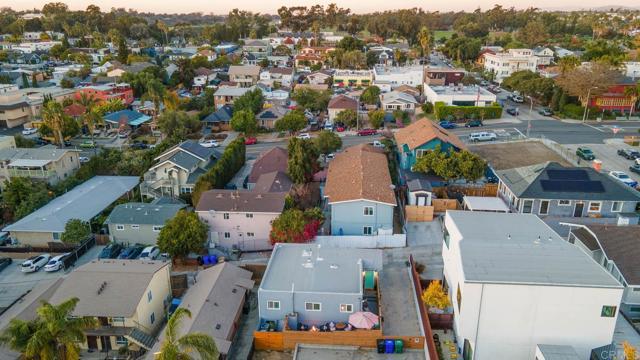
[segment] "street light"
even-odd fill
[[[586,101],[585,110],[584,108],[582,123],[585,123],[587,115],[587,110],[588,110],[590,94],[592,89],[596,89],[599,87],[597,86],[592,86],[594,87],[590,87],[588,90]]]
[[[533,100],[532,96],[527,96],[527,97],[530,101],[529,117],[527,122],[527,126],[526,137],[529,138],[529,135],[531,126],[531,122],[533,103],[534,100]]]

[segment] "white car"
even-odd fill
[[[609,176],[625,184],[634,188],[638,185],[638,182],[629,177],[629,175],[622,171],[611,171],[610,173],[609,171]]]
[[[213,139],[209,139],[211,140],[206,140],[200,143],[201,146],[208,148],[214,147],[218,147],[219,145],[217,141]]]
[[[85,163],[89,162],[90,159],[88,157],[84,157],[82,156],[78,158],[80,163]]]
[[[59,255],[52,258],[49,261],[44,267],[45,272],[54,272],[65,268],[64,262],[65,258],[71,254],[69,253],[64,253],[66,254]]]
[[[154,260],[159,256],[160,252],[157,246],[149,246],[144,249],[140,255],[139,259],[142,260]]]
[[[22,131],[22,135],[30,135],[35,134],[39,131],[38,130],[37,128],[31,128],[25,127]]]
[[[21,271],[27,273],[34,272],[38,271],[48,263],[51,258],[51,254],[40,254],[42,255],[35,256],[28,259],[21,264]]]
[[[468,138],[469,138],[469,141],[477,142],[480,141],[494,141],[497,139],[497,135],[495,133],[491,132],[478,132],[474,133],[471,133]]]
[[[305,139],[303,140],[311,139],[311,137],[309,133],[302,133],[297,136],[298,139]]]
[[[372,145],[374,146],[372,147],[379,148],[384,148],[385,146],[380,141],[376,140],[377,141],[373,141]]]
[[[524,103],[524,98],[522,96],[518,95],[513,95],[511,98],[513,102],[520,103]]]

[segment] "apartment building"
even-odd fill
[[[15,177],[26,177],[37,180],[43,180],[50,184],[54,184],[72,175],[80,166],[79,157],[80,151],[69,149],[59,149],[52,147],[30,148],[14,148],[8,148],[0,149],[0,187],[4,187],[4,183]]]
[[[515,72],[520,71],[527,70],[535,72],[539,63],[539,58],[529,49],[509,49],[508,51],[495,53],[487,52],[482,55],[484,58],[484,69],[494,75],[494,81],[500,83],[506,78]]]
[[[0,89],[0,127],[13,128],[35,120],[40,117],[41,110],[45,97],[50,97],[54,100],[60,102],[67,98],[71,98],[76,90],[72,89],[64,89],[57,87],[16,89],[12,84],[7,87],[4,87],[4,91]]]

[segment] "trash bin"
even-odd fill
[[[399,339],[396,339],[395,342],[395,353],[403,353],[404,351],[404,345],[403,340]]]
[[[217,255],[210,255],[209,258],[211,264],[214,265],[218,263],[218,259]]]
[[[389,340],[385,340],[385,353],[390,354],[394,353],[394,340],[387,339]]]
[[[378,339],[377,342],[377,353],[381,354],[384,353],[385,353],[385,340],[383,339]]]

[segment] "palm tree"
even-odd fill
[[[85,92],[82,92],[76,102],[81,105],[85,108],[85,112],[87,112],[97,104],[97,99],[92,95]]]
[[[166,89],[162,82],[156,79],[153,79],[147,83],[147,93],[143,95],[143,100],[149,99],[154,103],[155,113],[155,117],[159,116],[160,112],[160,108],[163,101],[166,93]]]
[[[168,321],[165,331],[165,339],[161,346],[160,351],[154,354],[157,360],[184,360],[195,359],[191,354],[195,352],[199,355],[199,359],[204,360],[217,360],[220,356],[215,342],[211,336],[202,333],[194,332],[179,336],[179,329],[181,321],[185,316],[191,318],[191,312],[185,308],[178,308]]]
[[[418,39],[422,52],[422,57],[427,56],[427,60],[428,58],[431,39],[430,33],[427,27],[423,26],[418,34]]]
[[[640,81],[633,86],[626,87],[624,91],[624,95],[631,98],[631,103],[630,107],[629,118],[630,118],[636,106],[637,101],[640,96]]]
[[[78,298],[72,298],[56,306],[45,302],[36,310],[37,316],[35,320],[26,321],[15,318],[10,321],[9,325],[0,338],[1,342],[8,345],[12,349],[21,353],[25,359],[60,360],[76,360],[80,358],[79,349],[79,344],[85,340],[84,330],[95,328],[98,324],[96,319],[86,317],[78,318],[70,317],[79,300]]]
[[[99,110],[94,107],[91,108],[83,114],[82,119],[83,122],[86,126],[91,138],[92,144],[94,140],[94,131],[97,125],[104,126],[104,120],[102,115]],[[97,154],[97,148],[98,147],[94,146],[94,155]]]
[[[55,101],[49,101],[43,106],[42,113],[42,117],[45,124],[53,131],[54,139],[60,146],[62,148],[64,144],[64,139],[63,132],[65,120],[66,116],[63,110],[62,104]]]

